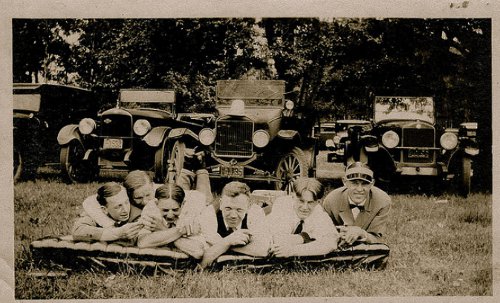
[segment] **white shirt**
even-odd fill
[[[271,212],[266,218],[268,231],[273,235],[288,234],[293,234],[301,220],[297,215],[294,209],[294,198],[290,196],[278,197],[273,204]],[[331,219],[320,204],[318,203],[307,218],[303,219],[304,221],[302,231],[308,234],[313,239],[317,239],[329,235],[338,233]]]

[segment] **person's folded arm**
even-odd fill
[[[335,233],[331,233],[321,237],[310,242],[301,244],[294,246],[293,251],[293,256],[302,256],[321,255],[325,255],[337,249],[338,235],[334,234]]]
[[[161,230],[150,233],[144,234],[140,234],[138,238],[137,245],[141,248],[152,247],[156,247],[166,245],[180,238],[183,234],[179,228],[174,227],[166,230]]]
[[[240,246],[230,247],[233,251],[247,255],[257,257],[266,257],[268,254],[271,240],[271,236],[267,233],[253,231],[250,237],[250,242],[244,246]]]
[[[174,241],[174,245],[179,249],[189,255],[196,259],[200,259],[203,257],[204,251],[204,247],[203,243],[195,239],[188,237],[189,238],[181,237]]]

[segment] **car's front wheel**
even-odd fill
[[[84,161],[85,151],[84,147],[76,140],[72,140],[67,144],[61,147],[60,156],[61,173],[66,181],[70,183],[87,182],[91,180],[95,175],[96,167],[92,167],[92,163]]]
[[[172,170],[168,176],[168,180],[166,181],[174,183],[179,177],[184,166],[185,148],[185,143],[180,141],[176,141],[173,146],[170,154],[170,158],[169,161],[172,166],[171,170]]]
[[[298,178],[307,176],[309,168],[309,166],[304,153],[303,150],[295,146],[293,149],[283,155],[279,160],[276,170],[276,176],[280,181],[276,182],[275,185],[276,190],[283,190],[289,193],[293,192],[293,182]]]
[[[468,196],[471,190],[472,165],[472,160],[468,157],[464,157],[462,160],[461,184],[461,193],[464,197]]]
[[[168,176],[168,162],[170,158],[170,142],[165,139],[161,146],[155,153],[155,157],[154,170],[155,174],[154,181],[158,183],[164,183]]]

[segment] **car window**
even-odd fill
[[[37,112],[40,110],[41,96],[40,94],[15,94],[13,97],[13,109],[16,110],[21,110]]]
[[[430,123],[434,123],[434,105],[432,97],[375,97],[374,118],[375,122],[386,120],[422,120]]]

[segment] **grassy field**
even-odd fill
[[[129,272],[75,271],[64,277],[37,277],[31,274],[38,271],[29,251],[29,243],[43,236],[68,234],[74,218],[80,213],[83,199],[96,191],[98,183],[70,185],[63,184],[57,179],[48,179],[32,182],[19,183],[15,187],[15,263],[16,299],[51,299],[156,298],[285,297],[392,296],[492,296],[492,199],[490,194],[474,193],[466,199],[447,193],[437,196],[393,194],[392,217],[386,239],[392,251],[386,270],[376,271],[324,268],[316,270],[278,271],[266,273],[255,273],[243,270],[227,270],[216,272],[174,272],[158,275],[139,275]]]

